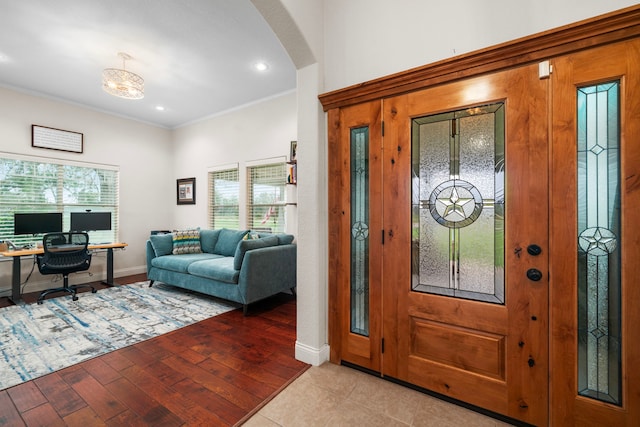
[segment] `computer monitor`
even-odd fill
[[[14,235],[24,235],[29,234],[33,235],[52,232],[62,232],[62,225],[63,215],[59,212],[50,212],[48,213],[14,213]]]
[[[70,231],[82,231],[84,232],[93,231],[111,230],[111,212],[70,212]]]

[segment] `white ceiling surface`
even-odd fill
[[[296,73],[293,63],[271,29],[249,0],[0,0],[0,85],[34,94],[67,101],[99,110],[168,128],[173,128],[295,89]],[[126,62],[126,69],[143,77],[145,81],[145,97],[141,100],[120,99],[102,91],[101,77],[103,68],[122,68],[122,61],[117,52],[126,52],[135,59]],[[260,60],[270,65],[267,71],[260,73],[253,67]],[[155,106],[163,106],[166,110],[158,111]]]

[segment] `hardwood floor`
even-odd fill
[[[232,426],[243,422],[310,366],[294,358],[296,306],[294,296],[282,294],[251,305],[247,317],[238,309],[152,339],[98,357],[16,386],[0,391],[0,426],[149,426]],[[122,284],[146,280],[145,274],[116,279]],[[25,301],[32,303],[37,299],[38,293],[23,295]],[[0,298],[0,308],[12,304],[5,298]]]

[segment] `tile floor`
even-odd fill
[[[325,362],[322,366],[310,368],[244,424],[244,427],[362,426],[373,427],[377,426],[392,427],[413,426],[462,427],[505,427],[510,425],[502,422],[410,389],[353,369]]]

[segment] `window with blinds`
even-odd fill
[[[95,212],[111,212],[112,223],[111,230],[93,231],[89,232],[91,242],[116,242],[118,234],[119,173],[116,168],[104,167],[88,167],[47,160],[33,161],[9,158],[0,158],[0,240],[10,240],[18,246],[43,240],[41,235],[14,235],[14,213],[32,213],[59,212],[63,214],[63,231],[70,230],[70,213],[90,211]]]
[[[247,168],[248,183],[247,212],[247,229],[270,232],[274,233],[279,232],[284,232],[285,228],[285,196],[286,166],[283,161],[282,163],[269,164],[250,167]]]
[[[239,229],[239,177],[238,168],[208,172],[208,176],[209,186],[209,226],[213,229],[227,228],[232,229]]]

